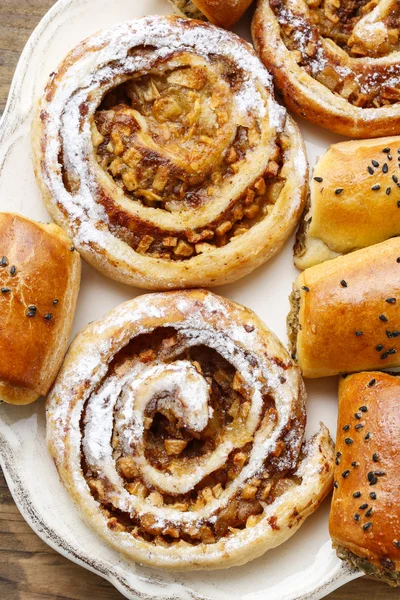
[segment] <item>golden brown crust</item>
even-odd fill
[[[243,564],[287,540],[319,505],[332,487],[333,446],[325,426],[307,443],[303,443],[305,420],[305,388],[299,373],[281,343],[250,310],[202,289],[141,296],[114,309],[100,321],[91,324],[74,339],[47,404],[47,433],[49,448],[63,482],[89,524],[110,544],[130,559],[155,567],[175,570],[220,569]]]
[[[292,342],[291,351],[295,355],[304,376],[312,378],[379,368],[400,367],[400,261],[400,238],[394,238],[381,243],[306,269],[296,280],[293,287],[293,294],[300,294],[300,301],[289,315],[288,322]],[[293,332],[292,323],[298,323]]]
[[[149,289],[163,289],[218,285],[234,281],[252,271],[274,255],[292,232],[303,208],[306,190],[307,164],[302,137],[296,125],[274,99],[269,75],[248,44],[239,38],[208,23],[172,17],[148,17],[102,32],[79,45],[65,60],[49,82],[33,125],[33,141],[36,176],[47,208],[54,220],[66,229],[84,258],[108,276],[128,284]],[[88,53],[101,55],[113,71],[113,77],[99,86],[96,70],[87,72],[85,58]],[[139,55],[146,65],[134,80],[121,77],[121,64],[132,59],[132,53]],[[120,62],[112,60],[116,51],[126,58]],[[178,50],[172,42],[178,35],[182,45]],[[151,49],[143,54],[144,37]],[[79,179],[73,166],[76,160],[79,164]],[[217,56],[214,51],[216,44],[221,49]],[[150,68],[153,76],[145,75]],[[78,96],[82,102],[75,106]]]
[[[310,205],[304,213],[299,227],[295,249],[295,263],[298,268],[304,269],[329,259],[385,240],[400,234],[400,210],[398,204],[399,171],[397,161],[400,144],[400,137],[389,137],[378,139],[344,142],[332,145],[316,164],[310,184]]]
[[[326,0],[319,2],[306,2],[302,0],[259,0],[253,23],[253,37],[256,48],[266,66],[273,73],[277,90],[283,96],[286,106],[297,114],[325,128],[349,137],[366,138],[400,134],[399,88],[398,83],[399,68],[398,29],[391,29],[393,23],[398,23],[398,7],[394,0],[378,3],[368,3],[364,9],[364,2],[349,3],[344,0],[336,4]],[[379,46],[378,36],[385,37],[385,43]]]
[[[71,250],[71,242],[62,229],[52,224],[41,224],[12,213],[0,213],[0,354],[8,359],[0,362],[0,396],[3,401],[15,404],[28,404],[47,393],[58,371],[66,349],[72,324],[80,281],[80,259],[77,252]]]
[[[359,561],[359,566],[375,577],[390,579],[392,584],[397,582],[392,573],[400,571],[400,486],[399,463],[400,452],[399,419],[399,404],[400,380],[398,376],[380,372],[362,372],[341,379],[339,385],[339,411],[336,446],[335,486],[330,516],[329,528],[334,546],[339,548],[342,555],[344,550],[367,561]]]
[[[193,2],[213,24],[229,29],[242,17],[244,13],[249,7],[253,0],[193,0]]]

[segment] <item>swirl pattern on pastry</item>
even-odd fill
[[[253,24],[253,35],[256,47],[263,61],[272,72],[278,89],[283,95],[286,105],[292,110],[311,121],[338,133],[353,137],[374,137],[400,133],[400,88],[399,3],[394,0],[259,0]]]
[[[85,259],[111,277],[129,284],[150,289],[213,286],[236,280],[257,267],[277,252],[292,231],[301,213],[305,197],[307,166],[302,139],[296,125],[274,99],[270,76],[247,43],[236,36],[206,23],[171,17],[148,17],[123,24],[89,38],[70,53],[48,83],[33,129],[36,172],[46,205],[52,217],[68,231]]]
[[[201,289],[143,296],[119,306],[103,319],[88,326],[74,341],[47,404],[48,445],[62,480],[89,524],[112,546],[130,558],[155,567],[179,570],[228,567],[242,564],[287,540],[318,506],[332,485],[333,448],[325,426],[308,444],[303,442],[305,422],[305,388],[298,370],[279,341],[250,310]]]

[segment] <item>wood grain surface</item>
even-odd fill
[[[119,600],[123,597],[107,582],[64,558],[45,545],[32,531],[22,518],[12,499],[0,469],[0,600]],[[54,0],[0,0],[0,112],[4,109],[9,87],[19,56],[28,37],[42,16],[53,4]],[[363,578],[350,583],[328,596],[328,600],[388,600],[396,598],[400,600],[400,589],[392,589],[384,585]]]

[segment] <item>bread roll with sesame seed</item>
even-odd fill
[[[400,175],[398,162],[400,145],[400,136],[376,139],[349,141],[332,145],[316,164],[310,184],[308,202],[299,226],[294,251],[294,261],[297,268],[304,269],[336,257],[383,241],[400,234]]]
[[[79,254],[72,248],[71,241],[58,225],[37,223],[14,213],[0,213],[0,357],[0,400],[12,404],[29,404],[48,392],[57,374],[66,351],[79,290],[81,268]]]
[[[291,307],[287,322],[292,355],[299,365],[305,377],[314,378],[365,370],[394,368],[400,366],[400,238],[394,238],[381,243],[306,269],[295,281],[290,299]]]
[[[400,584],[400,441],[398,420],[400,389],[400,377],[384,372],[363,372],[341,379],[339,386],[339,412],[336,447],[335,485],[331,509],[329,526],[333,544],[339,557],[373,577],[394,586]]]

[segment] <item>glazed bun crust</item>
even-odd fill
[[[332,145],[317,163],[310,183],[309,207],[305,210],[298,232],[295,248],[295,263],[298,268],[304,269],[324,261],[385,240],[400,234],[400,213],[398,205],[398,187],[399,177],[397,159],[400,146],[400,137],[389,137],[377,139],[343,142]]]
[[[6,402],[16,404],[28,404],[47,393],[58,371],[65,352],[71,328],[80,282],[80,259],[77,251],[71,251],[71,242],[62,229],[54,224],[41,224],[12,213],[0,213],[0,355],[8,359],[0,361],[0,399]]]
[[[400,261],[400,238],[394,238],[381,243],[306,269],[295,281],[291,298],[292,309],[288,317],[288,331],[292,350],[305,377],[312,378],[365,370],[384,369],[400,366]]]
[[[399,413],[400,377],[382,372],[362,372],[340,380],[339,386],[339,412],[336,447],[337,455],[335,471],[335,486],[332,503],[329,526],[333,544],[339,551],[340,556],[345,556],[369,573],[381,578],[389,577],[391,584],[397,583],[400,557],[400,472],[398,467],[400,456],[400,418]]]
[[[226,28],[230,28],[242,17],[244,13],[249,7],[253,0],[193,0],[193,2],[210,21],[216,25]]]

